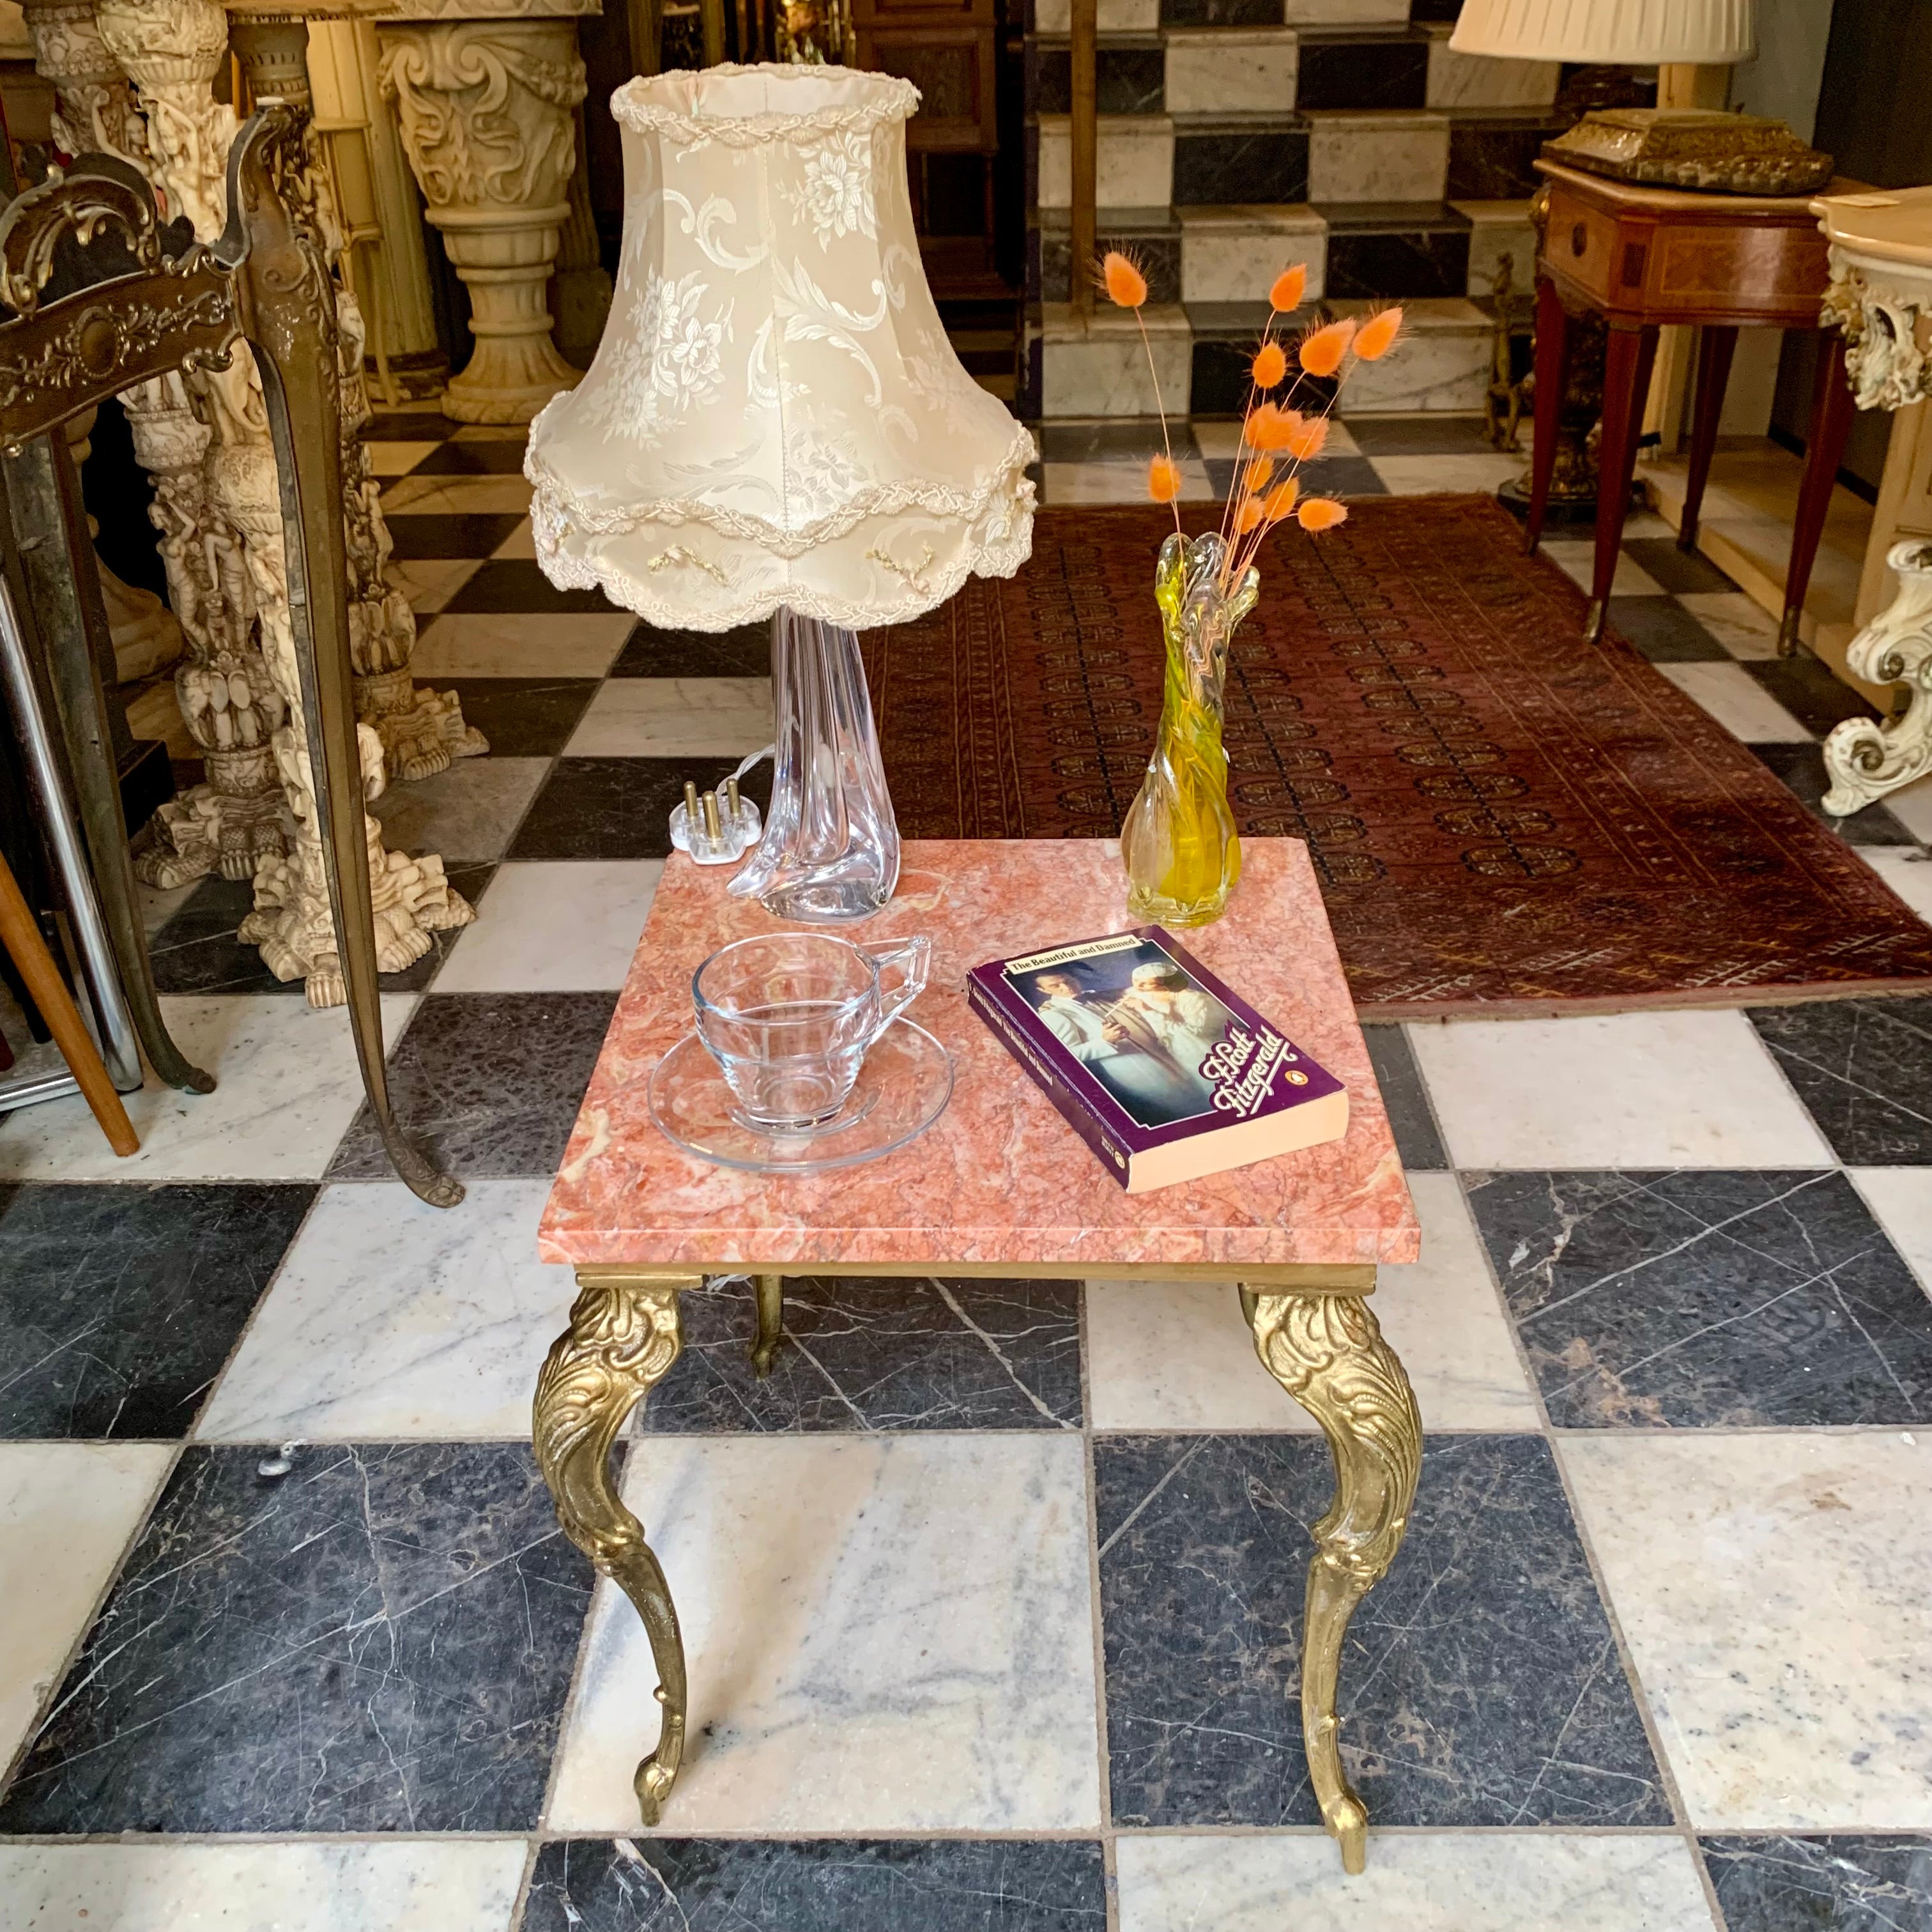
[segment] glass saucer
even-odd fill
[[[937,1039],[908,1019],[892,1023],[868,1051],[851,1094],[837,1115],[809,1130],[781,1135],[760,1130],[743,1120],[718,1066],[693,1032],[668,1052],[650,1077],[648,1103],[652,1118],[671,1142],[688,1154],[709,1162],[752,1172],[805,1174],[846,1167],[883,1156],[907,1144],[935,1120],[950,1100],[954,1076],[951,1057]]]

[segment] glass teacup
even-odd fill
[[[698,1035],[736,1096],[746,1123],[771,1132],[807,1132],[836,1118],[850,1096],[867,1048],[922,990],[926,982],[932,941],[922,934],[895,944],[862,946],[825,934],[781,934],[740,940],[712,955],[696,970],[692,983]],[[882,985],[882,973],[896,970],[901,979],[890,992]]]

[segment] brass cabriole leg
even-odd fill
[[[671,1368],[682,1347],[678,1293],[702,1286],[702,1278],[640,1277],[619,1270],[581,1269],[568,1328],[552,1347],[538,1379],[534,1406],[534,1448],[564,1532],[599,1571],[622,1586],[645,1624],[660,1682],[656,1695],[662,1710],[658,1748],[639,1763],[634,1784],[644,1824],[656,1825],[680,1768],[686,1724],[687,1690],[682,1637],[665,1576],[638,1520],[619,1498],[610,1478],[609,1452],[626,1416]]]
[[[1406,1374],[1361,1297],[1342,1294],[1252,1292],[1244,1288],[1240,1300],[1262,1360],[1276,1379],[1321,1425],[1333,1454],[1337,1480],[1335,1502],[1312,1529],[1317,1551],[1308,1570],[1302,1648],[1301,1698],[1305,1747],[1311,1779],[1328,1828],[1340,1843],[1346,1871],[1358,1875],[1365,1870],[1366,1812],[1341,1768],[1336,1705],[1342,1647],[1354,1610],[1388,1570],[1402,1543],[1419,1474],[1421,1423]]]
[[[757,1334],[749,1354],[757,1376],[761,1379],[770,1375],[782,1337],[782,1276],[774,1274],[754,1276],[757,1310]]]

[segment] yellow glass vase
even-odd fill
[[[1234,632],[1258,597],[1259,573],[1250,565],[1229,590],[1221,583],[1228,548],[1219,532],[1186,539],[1178,532],[1163,543],[1154,585],[1165,634],[1166,667],[1163,704],[1155,748],[1141,789],[1127,814],[1121,837],[1122,857],[1130,884],[1129,909],[1138,918],[1172,926],[1196,926],[1220,917],[1239,878],[1240,849],[1227,796],[1228,760],[1222,746],[1223,696],[1229,646]]]

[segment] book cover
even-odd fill
[[[1129,1193],[1148,1191],[1340,1138],[1348,1128],[1348,1095],[1341,1084],[1198,962],[1163,928],[1151,926],[1054,946],[974,968],[967,977],[969,1002]]]

